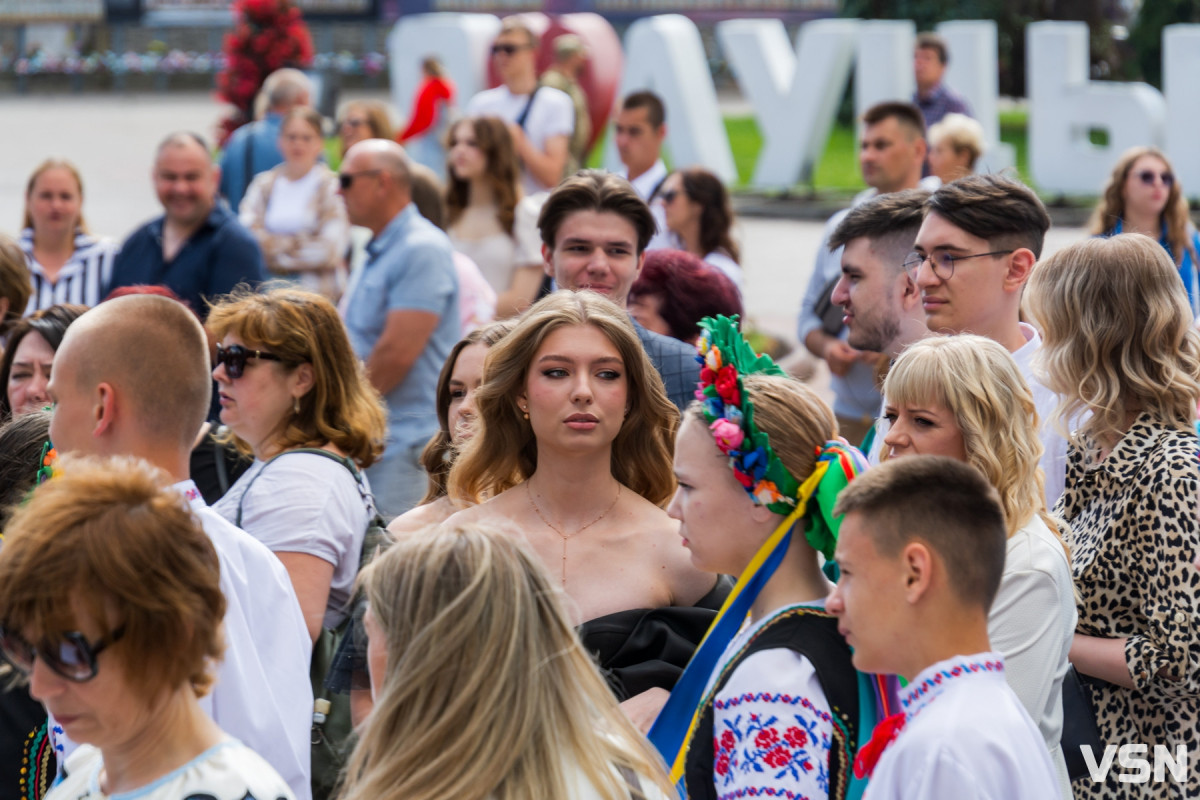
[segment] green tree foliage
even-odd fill
[[[1200,22],[1200,0],[1144,0],[1130,33],[1129,43],[1142,79],[1160,88],[1162,84],[1162,29],[1167,25],[1178,23],[1191,23]]]

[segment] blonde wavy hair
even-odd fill
[[[630,786],[617,770],[628,771],[674,796],[659,757],[625,717],[569,623],[560,595],[539,559],[517,535],[481,524],[447,525],[400,541],[368,568],[363,577],[371,612],[386,639],[387,669],[376,704],[351,759],[341,800],[521,800],[569,797],[576,766],[605,800],[630,798]]]
[[[886,378],[883,390],[887,404],[922,407],[934,402],[950,411],[961,434],[968,463],[980,470],[997,491],[1006,516],[1008,535],[1013,536],[1035,513],[1057,534],[1060,527],[1045,510],[1043,474],[1038,462],[1044,452],[1039,433],[1039,422],[1033,396],[1011,354],[995,341],[975,334],[929,337],[909,346],[898,358]]]
[[[1088,223],[1089,232],[1096,235],[1106,234],[1114,229],[1117,223],[1123,220],[1126,212],[1123,194],[1128,177],[1136,161],[1145,156],[1152,156],[1162,161],[1176,178],[1170,187],[1161,218],[1166,223],[1167,237],[1176,266],[1181,264],[1185,253],[1191,247],[1188,232],[1190,221],[1187,201],[1182,192],[1178,177],[1165,154],[1159,148],[1142,146],[1132,148],[1124,152],[1116,163]],[[1200,254],[1192,252],[1193,261],[1200,260]]]
[[[1027,288],[1027,310],[1042,332],[1043,344],[1034,360],[1034,370],[1047,387],[1061,396],[1053,421],[1065,433],[1069,421],[1088,411],[1077,432],[1097,441],[1118,440],[1128,427],[1128,414],[1146,411],[1158,421],[1182,431],[1193,432],[1200,393],[1200,334],[1192,325],[1191,306],[1175,265],[1157,241],[1140,234],[1124,234],[1105,239],[1092,238],[1062,249],[1035,267]]]
[[[525,390],[530,366],[539,348],[550,334],[561,327],[590,325],[600,330],[612,342],[624,363],[629,411],[611,448],[611,471],[617,481],[656,505],[663,505],[675,491],[671,455],[680,414],[667,398],[662,381],[649,360],[625,311],[596,293],[562,290],[541,300],[524,315],[514,330],[489,350],[484,367],[484,383],[475,394],[478,428],[457,460],[448,477],[448,493],[456,503],[473,504],[500,493],[528,479],[537,470],[537,441],[516,400]]]
[[[263,293],[240,291],[223,298],[211,308],[206,325],[211,334],[219,340],[231,333],[245,341],[247,349],[260,349],[280,357],[284,370],[306,363],[311,364],[314,378],[312,389],[299,399],[298,411],[289,410],[277,428],[275,443],[283,450],[332,444],[364,469],[377,461],[382,453],[386,434],[386,413],[382,398],[366,377],[365,368],[352,350],[346,330],[334,306],[318,293],[278,286]],[[228,439],[244,454],[251,454],[250,444],[231,434]]]

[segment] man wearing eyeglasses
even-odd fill
[[[1030,363],[1042,341],[1035,328],[1019,319],[1022,291],[1041,253],[1050,219],[1042,203],[1028,187],[1010,178],[991,174],[970,176],[942,186],[926,201],[926,214],[906,266],[920,290],[928,328],[935,333],[954,334],[968,332],[992,338],[1011,353],[1031,389],[1042,425],[1044,452],[1041,462],[1045,479],[1047,506],[1052,507],[1064,488],[1066,441],[1047,423],[1058,400],[1034,375]]]
[[[491,50],[491,58],[501,82],[500,86],[476,94],[468,103],[465,113],[470,117],[495,116],[508,122],[522,170],[522,183],[526,196],[546,191],[555,187],[563,177],[569,158],[569,143],[575,127],[575,107],[568,94],[548,86],[539,86],[536,69],[537,36],[515,16],[505,19]]]
[[[382,460],[366,471],[379,509],[385,517],[392,518],[414,507],[425,491],[426,477],[418,459],[425,443],[438,428],[435,397],[438,374],[460,334],[458,288],[451,244],[444,233],[420,215],[412,201],[411,163],[401,147],[391,140],[369,139],[351,146],[340,169],[340,190],[350,223],[370,229],[373,237],[366,247],[367,259],[348,290],[342,311],[352,347],[365,363],[369,379],[384,398],[388,409],[388,440]]]

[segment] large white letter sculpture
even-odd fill
[[[855,76],[855,101],[856,117],[860,117],[868,108],[880,102],[898,100],[909,103],[915,90],[915,79],[913,65],[913,53],[915,41],[915,24],[911,21],[872,20],[862,22],[859,27]]]
[[[995,22],[987,20],[945,22],[938,26],[938,31],[947,41],[950,57],[945,80],[947,84],[965,97],[971,106],[973,116],[983,127],[986,141],[985,151],[976,166],[976,172],[997,172],[1015,165],[1015,154],[1012,146],[1000,142],[997,97],[999,91],[997,29]]]
[[[1117,157],[1128,148],[1138,145],[1162,146],[1167,106],[1161,93],[1145,83],[1105,83],[1089,81],[1089,47],[1086,23],[1045,21],[1027,26],[1027,85],[1030,102],[1029,129],[1030,170],[1041,191],[1069,194],[1096,194],[1101,190]],[[1093,145],[1088,138],[1090,129],[1106,129],[1109,138],[1106,146]]]
[[[700,35],[694,23],[683,15],[662,15],[641,18],[631,25],[625,37],[625,71],[620,85],[619,98],[642,89],[652,89],[661,97],[666,108],[667,144],[675,167],[702,164],[727,183],[736,182],[737,175]],[[605,152],[605,166],[616,172],[622,168],[611,129]]]
[[[486,88],[487,67],[491,43],[499,31],[501,22],[495,15],[487,14],[437,12],[402,17],[388,36],[389,69],[393,103],[402,113],[407,114],[421,79],[420,63],[426,55],[438,55],[457,90],[459,107],[463,106],[476,93]]]
[[[1192,197],[1200,196],[1200,149],[1197,145],[1197,133],[1200,129],[1200,24],[1167,25],[1163,34],[1163,91],[1169,99],[1165,147],[1184,190]]]
[[[752,182],[758,188],[788,188],[805,179],[823,154],[853,62],[857,20],[818,20],[801,26],[794,51],[781,21],[765,19],[743,19],[717,23],[716,34],[739,86],[753,107],[763,140]]]

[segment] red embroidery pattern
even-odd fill
[[[981,671],[1003,673],[1004,665],[1002,661],[989,661],[979,662],[969,662],[956,665],[949,669],[941,670],[923,681],[918,685],[911,685],[904,690],[901,699],[902,706],[907,710],[913,704],[947,681],[968,673],[977,673]]]
[[[798,781],[815,782],[827,795],[829,790],[828,760],[831,746],[830,729],[833,720],[828,713],[815,708],[807,697],[766,693],[746,693],[735,697],[714,701],[714,712],[730,712],[752,703],[756,710],[745,708],[734,716],[717,714],[717,721],[725,729],[714,733],[714,779],[720,800],[748,797],[776,797],[800,800],[809,796],[794,790]]]

